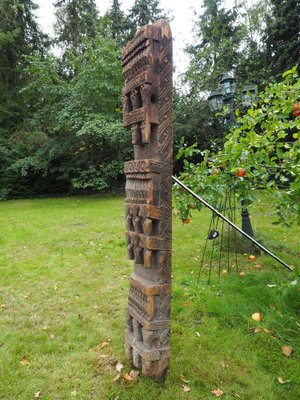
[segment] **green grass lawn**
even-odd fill
[[[9,201],[0,203],[0,398],[7,400],[52,399],[120,399],[150,400],[200,399],[207,400],[216,398],[212,391],[219,388],[223,393],[220,399],[267,400],[300,400],[300,281],[292,283],[297,277],[266,255],[258,256],[254,262],[248,260],[248,254],[239,254],[238,265],[245,275],[223,273],[219,281],[214,269],[211,284],[207,284],[207,270],[203,272],[198,286],[197,278],[201,256],[211,216],[210,212],[195,213],[192,223],[184,225],[176,219],[173,226],[173,280],[171,358],[170,371],[162,385],[141,376],[129,383],[121,377],[115,382],[117,361],[125,365],[122,372],[129,372],[132,366],[124,357],[123,345],[129,277],[133,267],[126,257],[124,234],[124,197],[95,197]],[[256,232],[274,252],[292,266],[299,267],[299,228],[289,229],[272,225],[273,216],[268,208],[268,199],[261,195],[261,200],[252,212],[253,226]],[[288,346],[294,350],[290,357],[283,356],[280,346]],[[260,312],[263,318],[262,322],[255,322],[250,316],[255,312]],[[254,333],[255,328],[261,328],[261,332]],[[258,264],[262,269],[253,268]]]

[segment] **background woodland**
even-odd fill
[[[122,114],[121,91],[123,84],[121,72],[121,48],[132,38],[139,27],[162,18],[171,20],[172,16],[161,8],[158,0],[136,0],[132,8],[125,14],[118,0],[113,0],[110,8],[103,16],[99,14],[94,0],[62,0],[54,2],[56,19],[54,37],[47,36],[38,24],[35,16],[36,4],[30,0],[0,0],[0,199],[85,193],[123,189],[123,162],[132,158],[131,134],[122,127]],[[263,90],[271,83],[280,82],[283,72],[299,63],[300,46],[299,37],[300,0],[271,0],[259,1],[250,8],[244,0],[237,1],[231,9],[224,8],[221,0],[204,0],[202,8],[195,9],[194,34],[186,48],[190,61],[186,72],[177,80],[174,92],[174,112],[175,154],[183,136],[188,146],[196,142],[200,151],[218,143],[224,135],[224,128],[208,113],[207,96],[218,84],[223,71],[234,72],[239,88],[251,82]],[[174,160],[177,173],[182,167],[182,160]]]

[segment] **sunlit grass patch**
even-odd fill
[[[249,261],[248,254],[239,254],[240,267],[246,274],[241,276],[233,271],[218,278],[217,274],[212,275],[211,284],[207,285],[207,270],[204,270],[197,285],[199,265],[211,215],[207,212],[196,213],[190,224],[184,226],[178,219],[173,222],[173,280],[171,358],[170,370],[164,383],[160,385],[142,376],[131,382],[123,380],[122,373],[131,371],[130,363],[125,360],[123,349],[126,305],[132,264],[126,257],[124,234],[124,197],[89,197],[63,199],[11,201],[0,203],[1,234],[0,263],[1,286],[0,291],[0,398],[7,400],[30,400],[39,390],[41,399],[167,399],[212,399],[217,397],[210,392],[218,388],[223,391],[221,399],[231,399],[296,400],[300,398],[299,364],[300,334],[299,308],[300,300],[299,282],[291,284],[296,278],[268,256],[258,256],[254,263]],[[257,216],[252,212],[253,225],[256,231],[265,235],[275,251],[280,242],[280,256],[291,265],[297,266],[299,228],[290,229],[272,226],[271,219],[262,220],[267,204],[263,201],[257,205]],[[294,349],[289,358],[280,352],[283,344]],[[124,365],[120,378],[114,381],[117,375],[116,366],[118,361]],[[261,312],[262,322],[255,322],[251,317],[254,312]],[[262,269],[253,268],[258,263]]]

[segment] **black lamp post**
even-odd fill
[[[224,125],[228,128],[236,123],[235,112],[234,114],[235,106],[235,93],[236,95],[235,79],[230,73],[224,72],[220,84],[220,88],[216,91],[211,92],[208,98],[209,106],[211,112],[214,113],[222,112],[225,108]],[[255,88],[251,85],[249,85],[244,87],[242,91],[241,102],[244,108],[249,108],[255,99]],[[253,232],[251,224],[250,217],[248,210],[244,207],[242,202],[242,211],[241,215],[242,219],[242,230],[248,234],[249,236],[253,237]]]

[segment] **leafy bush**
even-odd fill
[[[215,204],[220,197],[224,195],[228,187],[232,187],[242,207],[247,207],[255,201],[254,189],[265,188],[272,192],[276,211],[279,218],[278,222],[289,224],[296,221],[300,224],[300,206],[299,202],[300,186],[300,117],[293,114],[293,105],[299,101],[300,81],[296,67],[283,74],[283,80],[278,83],[271,84],[260,94],[259,99],[243,116],[240,111],[236,109],[237,123],[226,137],[223,149],[216,153],[210,150],[201,151],[202,161],[197,163],[189,162],[189,157],[200,152],[194,145],[185,149],[182,145],[177,157],[184,157],[184,167],[181,177],[194,191],[205,196],[207,200]],[[185,221],[194,205],[192,198],[182,194],[178,187],[177,196],[177,205],[181,218]]]

